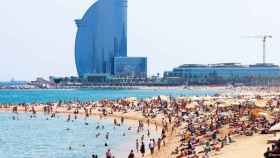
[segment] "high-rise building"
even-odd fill
[[[82,19],[76,20],[76,22],[78,29],[76,37],[75,54],[76,65],[79,76],[84,76],[94,74],[106,74],[113,75],[113,61],[114,57],[127,57],[127,0],[99,0],[91,6],[85,14]]]

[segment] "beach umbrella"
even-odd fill
[[[218,104],[218,107],[225,108],[226,107],[230,107],[232,105],[225,103],[221,104]]]
[[[269,129],[270,132],[279,132],[280,130],[280,123],[278,123],[276,124]]]
[[[269,116],[269,114],[264,112],[261,112],[257,114],[260,116],[267,117]]]
[[[170,97],[165,95],[160,95],[161,100],[164,101],[169,101],[170,99]]]
[[[193,96],[189,98],[193,101],[197,101],[202,100],[200,98],[196,96]]]
[[[190,98],[186,96],[181,96],[176,98],[179,100],[188,100]]]
[[[279,112],[280,110],[279,108],[274,108],[273,111],[275,112]]]
[[[264,108],[266,105],[266,101],[264,100],[257,100],[255,103],[256,106],[262,108]]]
[[[212,101],[205,101],[203,104],[207,106],[216,104]]]

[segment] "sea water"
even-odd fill
[[[133,123],[126,123],[119,127],[114,127],[112,119],[105,119],[101,120],[98,118],[92,118],[85,120],[82,116],[73,122],[67,122],[65,117],[62,113],[56,118],[50,118],[46,115],[38,113],[36,118],[30,118],[31,113],[21,113],[18,115],[7,112],[0,112],[0,157],[3,158],[91,158],[92,153],[98,154],[98,157],[105,158],[105,152],[109,147],[117,158],[123,158],[127,157],[131,149],[135,149],[135,140],[140,138],[144,133],[146,136],[146,148],[148,147],[147,128],[144,132],[138,133],[136,132],[137,126],[137,122]],[[158,138],[160,131],[156,132],[151,132],[151,138]],[[109,140],[106,140],[105,135],[108,131],[110,133]],[[95,129],[98,124],[101,126],[104,125],[104,129]],[[96,133],[101,133],[100,137],[96,138]],[[105,148],[105,142],[107,142],[109,146]],[[132,131],[127,129],[132,126]],[[11,118],[15,116],[15,121]],[[85,121],[90,124],[85,125]],[[69,150],[70,145],[72,149]]]
[[[18,116],[9,112],[0,112],[0,158],[90,158],[92,153],[98,154],[99,157],[105,157],[105,153],[108,148],[112,149],[113,154],[118,158],[126,158],[131,149],[135,149],[135,140],[140,138],[143,134],[147,134],[147,130],[143,133],[136,134],[137,123],[133,124],[126,124],[120,127],[114,128],[113,121],[110,119],[101,120],[92,118],[86,121],[90,124],[85,126],[86,119],[85,121],[83,117],[73,122],[66,122],[66,118],[63,114],[57,118],[51,119],[47,116],[43,114],[37,114],[37,118],[30,118],[31,113],[20,113]],[[198,96],[213,95],[217,93],[216,91],[188,90],[116,90],[108,89],[104,90],[92,89],[73,89],[63,90],[56,89],[52,90],[0,90],[0,103],[27,103],[40,102],[40,103],[61,101],[71,101],[78,100],[82,101],[106,99],[116,99],[130,97],[144,98],[158,96],[158,95],[183,96]],[[104,125],[105,129],[103,130],[97,130],[96,128],[97,124]],[[159,133],[151,131],[152,137],[157,138],[159,137]],[[108,132],[110,133],[110,138],[107,142],[104,135]],[[100,132],[101,133],[100,137],[96,138],[96,134]],[[104,147],[106,141],[109,145],[109,147]],[[131,131],[128,130],[129,126],[133,128]],[[12,119],[13,116],[17,116],[15,120]],[[68,150],[70,145],[73,150]],[[146,142],[146,148],[148,148],[148,144]],[[124,132],[126,136],[122,136]]]
[[[60,100],[65,101],[72,101],[77,100],[84,101],[88,101],[104,99],[118,99],[122,98],[131,97],[144,98],[157,96],[161,95],[182,96],[198,96],[213,95],[217,93],[217,91],[203,90],[176,90],[174,89],[170,90],[164,89],[166,90],[161,90],[139,89],[129,89],[131,90],[125,89],[121,90],[111,89],[48,89],[44,90],[40,89],[38,90],[0,90],[0,103],[29,103],[38,102],[42,103],[51,102],[56,102]]]

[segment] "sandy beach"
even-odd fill
[[[235,140],[236,141],[234,144],[226,146],[223,150],[215,155],[212,156],[215,158],[236,158],[237,154],[240,157],[248,157],[261,158],[265,157],[263,155],[269,145],[267,144],[267,140],[274,137],[271,135],[254,135],[256,136],[248,137],[236,137]]]
[[[171,99],[167,96],[160,96],[143,100],[138,100],[134,98],[128,98],[123,100],[113,101],[104,100],[96,102],[79,103],[75,102],[69,103],[40,104],[22,105],[0,105],[0,111],[27,112],[37,112],[53,114],[57,113],[64,114],[66,118],[75,115],[75,110],[79,111],[79,117],[103,117],[120,120],[124,118],[127,123],[137,124],[138,121],[143,122],[146,126],[150,125],[151,132],[155,132],[157,127],[158,132],[165,128],[164,141],[166,143],[161,144],[161,150],[158,151],[155,143],[155,151],[152,155],[146,146],[145,158],[182,158],[186,157],[201,158],[213,157],[218,158],[249,157],[264,157],[265,150],[272,145],[267,143],[268,140],[276,140],[280,139],[271,134],[270,130],[275,125],[280,122],[280,106],[279,89],[274,89],[252,88],[245,87],[245,88],[228,89],[227,93],[223,95],[198,97],[186,97],[182,96]],[[138,158],[143,157],[139,154],[134,155]],[[239,96],[235,93],[239,91]]]

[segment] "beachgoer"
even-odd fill
[[[143,158],[145,154],[145,145],[143,141],[140,147],[140,151],[142,155]]]
[[[106,153],[106,158],[113,158],[112,154],[110,149],[108,149]]]
[[[137,138],[136,140],[136,148],[137,154],[139,151],[139,142]]]
[[[111,133],[107,132],[105,136],[105,137],[108,141],[109,138],[109,134]]]
[[[142,135],[141,140],[143,143],[144,139],[144,135]]]
[[[132,149],[128,157],[129,158],[135,158],[135,155]]]
[[[159,151],[161,147],[161,138],[158,138],[157,145]]]
[[[98,157],[95,153],[94,155],[93,153],[92,158],[98,158]]]
[[[68,123],[71,119],[71,115],[69,113],[67,120]]]
[[[153,156],[154,150],[154,141],[153,143],[152,139],[150,139],[149,146],[150,151]]]
[[[124,124],[124,117],[121,117],[121,124]]]

